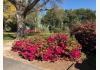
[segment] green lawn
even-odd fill
[[[3,39],[6,40],[14,40],[16,37],[16,32],[4,32],[3,35]],[[33,35],[37,36],[35,35],[39,36],[37,35],[42,36],[45,38],[46,38],[53,33],[32,33],[30,34],[29,34],[25,37],[30,37],[28,38],[35,36]]]
[[[3,35],[3,39],[6,40],[12,40],[16,38],[16,33],[14,32],[4,32]]]

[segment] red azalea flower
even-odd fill
[[[81,51],[78,49],[73,49],[71,52],[71,57],[75,59],[80,58],[81,54]]]
[[[61,55],[63,52],[64,51],[62,47],[57,47],[55,52],[57,55]]]
[[[51,36],[49,37],[48,38],[48,42],[51,43],[55,41],[55,38]]]
[[[21,41],[16,41],[15,46],[22,46],[23,42],[24,41],[19,40]]]
[[[46,52],[44,52],[43,56],[43,60],[47,61],[52,59],[53,53],[53,49],[52,51],[49,47]]]

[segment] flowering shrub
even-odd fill
[[[71,38],[68,42],[68,46],[70,46],[69,49],[70,50],[75,49],[76,48],[81,50],[82,48],[82,46],[75,40],[71,40]]]
[[[70,55],[73,59],[77,59],[81,57],[81,51],[79,49],[75,48],[76,49],[72,49]]]
[[[48,42],[53,42],[58,40],[59,41],[57,42],[62,41],[64,42],[68,40],[68,35],[64,34],[60,34],[62,33],[58,34],[57,33],[55,34],[54,34],[49,37],[48,38]]]
[[[64,34],[56,34],[49,36],[47,39],[47,40],[42,39],[38,40],[31,41],[33,40],[29,39],[23,40],[18,41],[17,40],[12,48],[12,51],[18,52],[19,55],[25,59],[32,61],[33,60],[37,60],[50,61],[54,61],[64,58],[62,57],[67,57],[75,59],[77,59],[81,56],[80,52],[81,53],[80,49],[78,49],[79,45],[77,47],[73,46],[75,47],[70,50],[69,47],[68,43],[67,45],[68,39],[68,35]]]
[[[16,51],[21,51],[22,49],[27,47],[27,45],[32,43],[31,39],[27,39],[29,40],[21,40],[17,41],[14,43],[14,47],[12,47],[12,50],[18,52]]]
[[[47,40],[49,44],[49,46],[52,46],[52,44],[56,46],[59,46],[63,48],[63,49],[67,47],[66,43],[67,45],[66,41],[67,43],[68,37],[68,35],[64,34],[55,34],[50,36],[49,36]]]
[[[56,47],[48,47],[43,54],[42,58],[43,56],[43,60],[50,61],[55,61],[63,57],[61,56],[65,54],[65,49],[63,49],[63,48],[59,46],[54,46]]]
[[[75,60],[79,59],[81,56],[81,50],[82,48],[80,44],[76,41],[74,37],[73,36],[70,40],[69,38],[68,45],[69,46],[71,47],[68,48],[70,52],[70,57]]]
[[[24,40],[16,41],[13,47],[12,46],[12,51],[18,52],[20,56],[21,56],[25,59],[27,59],[31,61],[37,58],[39,56],[37,56],[40,49],[43,48],[40,46],[44,44],[39,45],[41,44],[32,42],[32,40],[30,39],[26,39],[28,40]]]
[[[29,34],[34,33],[38,33],[42,32],[38,29],[28,29],[24,30],[24,33]]]
[[[23,56],[22,57],[31,61],[36,58],[36,55],[38,51],[38,46],[36,45],[29,45],[29,46],[25,48],[21,51],[20,50],[19,55]]]
[[[35,32],[35,30],[30,29],[26,29],[25,32],[27,34],[29,34]]]
[[[96,42],[96,25],[94,24],[83,24],[78,27],[72,30],[72,34],[75,35],[75,36],[78,41],[82,46],[82,50],[85,52],[89,52],[90,53],[95,50]]]

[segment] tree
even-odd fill
[[[79,18],[75,12],[76,11],[71,9],[69,10],[65,10],[65,15],[64,22],[65,26],[68,26],[69,28],[74,24],[80,23],[80,19]]]
[[[3,10],[4,12],[3,17],[4,15],[3,19],[4,18],[3,22],[4,20],[4,25],[3,23],[4,27],[4,31],[10,30],[8,29],[9,27],[11,32],[13,30],[14,32],[15,28],[15,27],[12,26],[17,24],[15,23],[16,19],[15,21],[16,16],[15,18],[16,9],[8,0],[4,0],[4,5],[3,3],[4,7]]]
[[[65,10],[65,14],[64,23],[65,24],[70,28],[72,25],[77,24],[83,23],[87,23],[87,21],[92,22],[92,23],[95,22],[96,16],[94,11],[89,9],[79,8],[81,9],[79,9],[71,10],[73,9],[69,10]]]
[[[96,17],[95,13],[96,12],[90,9],[86,9],[82,8],[80,9],[78,9],[74,10],[75,14],[79,17],[82,22],[86,22],[88,20],[90,22],[95,22]]]
[[[53,8],[48,10],[45,15],[42,19],[41,23],[46,26],[49,26],[50,32],[51,30],[54,31],[57,29],[61,30],[63,28],[63,24],[64,14],[64,10],[59,8],[60,7],[55,6],[57,7],[53,7]]]
[[[26,17],[30,12],[32,10],[36,11],[36,12],[40,11],[42,7],[46,5],[49,1],[52,1],[50,0],[8,0],[15,6],[16,10],[17,24],[18,29],[17,30],[17,37],[19,40],[19,37],[24,37],[25,33],[24,34],[25,27],[25,23],[24,25],[25,22],[24,21]],[[58,1],[56,0],[51,0],[54,1]]]
[[[56,8],[58,7],[53,7],[53,8],[48,10],[42,19],[41,23],[44,25],[48,26],[49,25],[50,25],[50,29],[54,30],[52,29],[55,28],[63,28],[63,32],[64,30],[68,31],[66,30],[70,31],[68,30],[71,29],[75,24],[76,26],[79,25],[83,23],[87,23],[87,21],[92,22],[92,23],[95,22],[96,14],[95,16],[95,11],[88,9],[81,8],[79,9],[75,9],[65,10],[65,11],[62,9]]]

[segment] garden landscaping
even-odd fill
[[[15,40],[8,40],[10,41],[6,40],[4,42],[4,57],[7,57],[5,58],[16,60],[18,63],[19,61],[23,63],[23,67],[25,63],[26,64],[29,64],[34,67],[35,66],[37,68],[44,70],[64,70],[68,68],[73,62],[63,60],[59,60],[54,62],[40,61],[37,60],[31,61],[26,60],[20,57],[19,56],[16,52],[11,51],[11,46],[14,41]],[[69,69],[77,70],[79,69],[77,69],[73,66]],[[4,61],[6,61],[5,59]],[[5,65],[5,64],[4,63],[4,65]]]
[[[70,0],[70,2],[66,0],[3,0],[4,6],[4,8],[3,13],[4,11],[3,18],[3,33],[4,47],[3,51],[4,61],[4,65],[6,70],[14,70],[18,68],[19,66],[20,70],[46,70],[96,70],[96,17],[95,0],[93,3],[94,7],[93,8],[92,3],[88,8],[85,6],[81,6],[87,4],[88,6],[88,1],[77,2],[80,3],[75,5],[81,5],[79,6],[73,6],[73,1]],[[72,6],[74,7],[69,7]]]
[[[7,47],[9,47],[9,49],[5,50],[4,53],[5,55],[3,56],[6,56],[22,62],[31,64],[44,68],[43,70],[49,70],[47,69],[52,70],[64,70],[68,68],[71,64],[75,64],[70,68],[74,68],[70,70],[78,70],[75,67],[76,64],[81,62],[81,63],[88,59],[89,61],[92,58],[94,58],[92,62],[90,61],[92,64],[93,65],[95,66],[95,63],[96,59],[95,61],[96,56],[95,58],[96,52],[95,54],[96,48],[96,43],[95,45],[96,38],[95,40],[96,36],[94,28],[95,30],[95,24],[83,24],[85,25],[80,25],[80,27],[76,27],[76,28],[72,30],[71,35],[72,33],[72,36],[66,33],[58,33],[44,34],[40,34],[40,33],[24,39],[12,41],[12,43],[9,43],[9,46],[5,45]],[[13,43],[13,45],[11,44]],[[11,46],[12,45],[12,48]],[[10,51],[7,51],[8,50]]]

